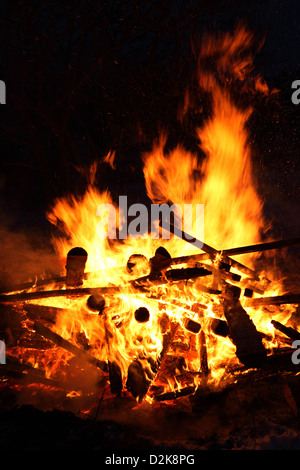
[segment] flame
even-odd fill
[[[107,295],[104,310],[100,316],[87,305],[87,296],[80,298],[55,298],[35,302],[62,308],[54,327],[56,332],[80,347],[87,346],[90,354],[100,360],[116,363],[119,367],[125,384],[129,366],[136,358],[150,371],[157,387],[161,387],[164,391],[179,390],[186,384],[200,386],[204,383],[216,386],[226,379],[228,367],[239,364],[232,341],[215,334],[211,327],[213,319],[222,318],[222,309],[219,302],[204,290],[214,287],[216,279],[200,280],[152,286],[149,293],[134,291],[128,281],[145,274],[145,266],[133,274],[126,270],[127,261],[132,254],[142,254],[149,260],[160,245],[166,248],[173,257],[194,252],[186,242],[177,238],[166,239],[130,238],[121,241],[108,239],[99,224],[96,208],[102,204],[113,204],[118,216],[118,226],[124,217],[108,191],[100,192],[91,180],[83,197],[73,196],[57,200],[47,215],[49,221],[60,230],[61,235],[53,237],[53,246],[60,256],[62,273],[68,252],[72,247],[83,247],[88,253],[86,268],[87,274],[82,287],[122,286],[122,292]],[[260,77],[252,77],[253,62],[250,50],[253,43],[253,34],[239,26],[233,35],[227,34],[213,38],[205,36],[199,51],[198,81],[200,89],[211,98],[211,113],[202,126],[194,129],[199,141],[198,152],[191,151],[180,144],[167,152],[168,133],[162,133],[151,150],[143,155],[145,186],[151,203],[204,204],[205,213],[204,242],[219,250],[261,242],[261,234],[268,224],[263,215],[263,205],[253,174],[247,124],[253,110],[248,106],[237,105],[230,89],[238,82],[243,90],[268,94],[268,87]],[[264,308],[246,309],[258,329],[270,336],[263,341],[270,350],[278,344],[270,319],[286,322],[292,314],[292,307],[267,312]],[[50,378],[62,366],[69,355],[59,356],[57,352],[56,361],[45,360],[44,365]],[[136,321],[135,313],[141,306],[149,310],[150,321],[142,323]],[[280,283],[274,281],[266,291],[265,295],[275,295],[283,291]],[[201,351],[206,351],[209,376],[199,373],[204,361]],[[201,325],[201,335],[187,329],[188,320]],[[115,153],[110,151],[103,160],[115,169]],[[249,267],[255,267],[255,255],[247,255],[242,259]],[[172,346],[164,352],[166,337],[172,333]],[[185,92],[185,114],[190,104],[190,94]],[[207,260],[208,266],[214,270],[215,262]],[[153,364],[162,366],[154,373]],[[167,373],[167,363],[173,374]]]

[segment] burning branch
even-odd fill
[[[34,330],[45,338],[49,340],[58,346],[61,347],[75,355],[78,359],[85,360],[85,361],[101,370],[103,372],[107,373],[107,364],[103,361],[98,360],[83,350],[82,350],[68,341],[39,322],[35,320],[33,327]]]
[[[267,305],[272,305],[293,304],[300,304],[300,294],[287,294],[285,295],[277,296],[265,297],[261,297],[247,300],[245,304],[245,307],[255,307]]]
[[[275,328],[293,340],[299,340],[300,338],[300,332],[291,327],[288,327],[284,325],[277,321],[273,320],[271,322],[274,327]]]
[[[281,248],[300,245],[300,238],[294,238],[296,239],[280,240],[276,241],[246,246],[227,249],[221,251],[222,255],[229,256],[233,256],[252,253],[257,252],[261,252]],[[172,258],[172,264],[179,264],[187,262],[190,260],[199,261],[203,261],[211,258],[211,255],[207,253],[199,253],[201,254],[190,255]]]
[[[212,247],[192,237],[188,234],[177,227],[174,224],[170,223],[170,227],[169,229],[171,233],[184,240],[191,243],[195,246],[197,246],[201,249],[213,259],[216,259],[217,256],[221,255],[223,260],[228,263],[233,267],[254,279],[258,281],[259,277],[257,273],[253,270],[242,264],[234,260],[226,255],[224,255],[222,251],[219,251]]]

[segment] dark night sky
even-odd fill
[[[278,102],[259,103],[252,130],[255,168],[266,200],[266,211],[288,214],[286,226],[279,228],[278,235],[291,228],[297,236],[293,213],[299,206],[299,110],[291,101],[291,82],[300,78],[299,40],[300,10],[298,0],[236,1],[191,1],[172,0],[159,2],[119,1],[102,2],[82,1],[60,3],[54,0],[43,2],[18,0],[14,2],[4,1],[0,2],[1,40],[0,79],[5,80],[7,88],[7,104],[1,107],[2,130],[0,136],[1,147],[0,180],[1,203],[0,211],[8,224],[40,224],[45,210],[55,197],[80,190],[82,183],[76,167],[88,166],[94,159],[105,155],[110,148],[116,149],[116,173],[105,172],[101,181],[115,186],[117,191],[130,181],[134,191],[139,192],[141,172],[138,164],[143,147],[137,138],[137,121],[141,121],[144,134],[150,142],[157,132],[157,121],[173,126],[179,97],[184,91],[187,82],[186,73],[192,62],[189,52],[191,37],[196,31],[200,37],[205,29],[211,32],[232,31],[240,19],[260,39],[265,38],[264,46],[255,58],[255,68],[271,86],[280,89]],[[72,24],[72,35],[67,35]],[[99,55],[103,58],[97,63]]]
[[[275,76],[284,70],[292,72],[299,69],[300,61],[300,53],[299,49],[300,39],[300,3],[296,0],[289,0],[285,1],[279,0],[255,1],[251,6],[251,2],[247,4],[243,2],[237,6],[238,2],[232,2],[232,17],[238,16],[245,20],[248,27],[258,31],[260,34],[265,35],[265,42],[261,54],[262,55],[261,64],[264,75]]]

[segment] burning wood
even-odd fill
[[[203,376],[206,377],[209,375],[209,371],[207,354],[206,337],[204,331],[201,331],[199,337],[200,360],[200,371]]]
[[[184,397],[191,395],[195,393],[196,389],[194,386],[189,386],[182,389],[173,391],[174,392],[168,392],[158,395],[154,398],[155,402],[169,401],[172,400]]]
[[[135,311],[134,316],[137,322],[142,323],[149,321],[150,317],[150,315],[149,310],[145,307],[140,307]]]
[[[266,351],[262,343],[262,339],[254,324],[246,312],[241,305],[235,292],[234,292],[231,299],[224,298],[223,305],[225,318],[226,318],[229,330],[229,335],[236,347],[236,355],[242,363],[248,367],[256,367],[261,366],[267,355]]]
[[[127,377],[126,386],[127,390],[137,399],[140,404],[146,395],[153,379],[154,374],[149,367],[149,364],[147,364],[147,367],[143,367],[141,360],[135,359],[130,365],[128,369],[128,373]]]
[[[160,370],[163,369],[163,364],[174,337],[179,326],[177,323],[170,323],[168,318],[166,315],[162,317],[162,328],[166,330],[164,337],[162,350],[159,359],[155,362],[148,360],[136,359],[129,365],[126,387],[138,401],[140,404],[147,395],[151,396],[155,388],[154,385]]]
[[[99,313],[99,315],[102,314],[103,310],[105,306],[105,298],[101,295],[94,294],[90,296],[87,301],[87,307],[92,310]]]
[[[212,331],[217,335],[224,337],[227,337],[229,334],[229,330],[227,322],[221,319],[217,318],[213,318],[211,321],[210,326],[211,331]]]
[[[155,278],[147,276],[133,280],[128,284],[123,286],[93,287],[80,288],[30,292],[0,295],[0,302],[16,302],[18,301],[23,302],[29,300],[42,299],[54,297],[76,297],[76,296],[80,297],[88,295],[96,295],[121,293],[125,291],[129,293],[132,288],[139,292],[143,286],[163,284],[167,282],[173,282],[211,275],[211,271],[205,268],[199,267],[195,268],[177,269],[167,271],[165,279],[161,277]],[[131,293],[135,293],[133,289]]]
[[[281,240],[253,245],[222,250],[222,254],[232,256],[257,252],[260,252],[300,245],[300,238],[294,238],[296,239]],[[22,283],[8,286],[9,287],[0,289],[1,294],[26,290],[33,288],[43,287],[47,285],[67,283],[67,276],[60,276],[49,279],[39,279],[35,281]],[[130,274],[139,273],[143,270],[147,271],[149,263],[146,257],[140,254],[133,254],[128,260],[126,268]],[[211,255],[204,253],[174,257],[171,260],[171,265],[182,264],[192,261],[197,262],[211,259]],[[82,280],[83,280],[96,273],[83,273]],[[106,273],[112,270],[99,271],[99,276]]]
[[[67,255],[66,274],[66,286],[80,287],[83,283],[83,279],[85,267],[88,255],[85,249],[77,247],[70,250]]]
[[[246,307],[255,307],[269,305],[273,305],[294,304],[300,304],[300,294],[287,294],[279,296],[264,297],[249,299],[245,304]]]
[[[45,352],[49,342],[62,348],[104,373],[112,394],[119,396],[124,387],[139,403],[146,399],[160,401],[186,396],[203,387],[218,387],[224,374],[226,381],[231,367],[260,367],[268,362],[267,351],[286,344],[270,327],[270,318],[259,307],[280,306],[278,310],[287,323],[292,314],[292,306],[300,303],[300,294],[270,295],[281,291],[282,285],[271,282],[255,269],[250,255],[243,264],[232,257],[299,245],[300,238],[256,244],[265,225],[261,201],[253,183],[247,122],[252,110],[236,106],[230,91],[230,69],[232,64],[237,68],[234,72],[235,83],[247,75],[244,60],[239,63],[239,54],[245,57],[244,42],[250,45],[251,39],[245,30],[239,30],[238,39],[229,35],[199,49],[199,63],[214,63],[223,76],[213,77],[209,66],[198,78],[201,88],[211,99],[211,115],[196,132],[203,159],[180,146],[169,146],[166,137],[162,135],[151,151],[143,156],[145,186],[152,207],[160,210],[166,201],[174,201],[179,208],[201,202],[205,207],[205,244],[171,223],[169,232],[179,237],[163,241],[151,240],[147,229],[138,237],[129,237],[128,210],[118,211],[119,225],[111,239],[106,227],[110,223],[99,224],[99,208],[110,209],[116,214],[116,207],[108,191],[101,192],[90,182],[84,197],[56,201],[47,215],[49,221],[55,225],[60,220],[66,229],[64,237],[55,237],[52,244],[60,259],[66,256],[66,276],[20,284],[0,296],[4,311],[13,302],[20,312],[18,335],[6,319],[12,312],[0,315],[4,334],[16,351],[34,346],[32,355]],[[1,371],[36,377],[37,381],[46,379],[31,368],[10,365]],[[273,320],[272,325],[291,339],[300,337],[300,332]],[[66,330],[70,336],[93,353],[79,347],[64,338]],[[187,256],[185,241],[200,252]],[[41,317],[53,325],[49,328],[40,321]],[[218,251],[214,246],[236,247]],[[127,197],[119,195],[119,200],[127,202]],[[46,339],[38,343],[39,335]],[[31,292],[17,292],[25,288]],[[86,274],[86,265],[92,272]],[[35,299],[37,304],[27,304]]]
[[[198,247],[201,249],[213,259],[215,259],[220,255],[222,256],[222,260],[238,270],[243,273],[258,281],[259,281],[259,275],[253,270],[236,261],[219,251],[205,243],[201,241],[197,240],[190,235],[181,230],[173,224],[170,224],[170,232],[180,238],[194,245],[197,243]]]
[[[280,240],[276,241],[257,244],[234,248],[221,250],[221,253],[226,256],[233,256],[258,252],[260,252],[277,249],[300,245],[300,238],[294,238],[296,239]],[[180,264],[188,262],[191,260],[196,261],[204,261],[210,259],[211,254],[207,253],[202,253],[194,255],[182,256],[172,258],[172,264]]]
[[[257,367],[262,365],[266,358],[266,351],[262,343],[262,335],[256,328],[241,304],[240,299],[243,291],[245,307],[252,306],[294,302],[299,301],[299,296],[295,294],[275,297],[252,298],[253,290],[247,287],[242,291],[242,277],[229,272],[230,264],[219,263],[219,267],[206,265],[177,269],[168,269],[172,262],[172,258],[166,250],[160,248],[150,260],[151,271],[149,275],[131,281],[123,286],[93,287],[19,293],[0,296],[0,300],[10,302],[57,297],[70,297],[75,301],[78,297],[89,295],[86,305],[90,310],[98,312],[104,322],[105,339],[108,353],[105,361],[100,361],[63,338],[39,322],[34,321],[34,329],[45,338],[98,368],[107,374],[112,394],[119,394],[123,389],[123,377],[115,353],[111,351],[110,344],[112,336],[105,311],[106,298],[125,293],[137,294],[141,292],[142,298],[148,291],[148,287],[161,286],[191,279],[213,275],[217,280],[218,289],[197,282],[197,295],[206,295],[220,299],[220,305],[226,320],[215,318],[210,322],[209,332],[224,337],[229,336],[236,348],[236,357],[247,367]],[[194,393],[198,386],[189,386],[182,389],[157,395],[155,385],[166,372],[167,353],[180,324],[171,322],[171,331],[166,325],[162,351],[157,361],[153,361],[151,357],[141,355],[135,358],[128,367],[126,382],[126,389],[141,403],[146,396],[153,397],[158,401],[173,399]],[[209,377],[210,371],[208,366],[207,349],[207,338],[200,321],[185,316],[182,320],[182,325],[188,334],[198,335],[200,370],[197,376],[203,380]],[[24,309],[31,319],[44,318],[53,322],[57,316],[64,312],[63,308],[24,303]],[[150,322],[150,312],[146,306],[139,306],[133,313],[137,324],[146,324]],[[184,315],[195,310],[187,305],[180,307],[180,299],[173,299],[165,302],[157,299],[160,306],[164,309],[168,306],[181,309]],[[299,338],[298,333],[273,321],[273,325],[289,336]],[[130,261],[128,270],[130,274],[134,274],[135,262],[145,262],[144,258],[135,255]],[[208,304],[201,304],[202,308],[198,309],[200,316],[208,308]],[[226,281],[241,282],[241,288]],[[191,371],[191,377],[196,375]],[[138,268],[136,272],[142,272]]]
[[[23,385],[37,384],[41,384],[52,387],[58,388],[64,390],[69,390],[68,385],[61,381],[55,379],[51,379],[47,378],[41,374],[35,373],[36,369],[32,368],[18,367],[15,365],[8,365],[4,366],[1,366],[0,371],[0,377],[8,377],[16,379]]]
[[[277,321],[273,320],[271,322],[274,327],[275,328],[285,334],[285,335],[293,340],[299,340],[300,338],[300,332],[291,327],[288,327],[284,325]]]
[[[201,329],[201,325],[200,323],[193,320],[189,318],[186,318],[184,322],[184,326],[186,330],[192,333],[197,334],[199,333]]]
[[[37,321],[35,321],[33,327],[34,330],[45,338],[49,340],[58,346],[63,348],[75,355],[78,359],[83,360],[98,368],[103,372],[107,373],[107,365],[106,363],[95,358],[86,352],[87,351],[82,350],[68,341],[61,337],[61,336],[54,332],[44,325]]]
[[[57,297],[80,297],[90,295],[113,294],[121,291],[119,287],[102,287],[92,288],[88,287],[86,288],[63,289],[44,291],[28,292],[13,294],[6,294],[0,296],[0,302],[22,302],[30,300],[43,299]]]
[[[148,272],[149,268],[149,264],[148,260],[144,255],[140,254],[134,254],[129,257],[126,267],[128,273],[135,275],[139,275],[143,273],[145,274]]]

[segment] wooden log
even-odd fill
[[[261,252],[276,249],[283,248],[300,245],[300,238],[295,238],[293,239],[281,240],[252,245],[241,247],[234,248],[223,250],[224,255],[232,256],[257,252]]]
[[[155,363],[149,359],[142,360],[137,358],[131,363],[128,369],[128,374],[126,383],[126,387],[137,400],[141,404],[145,398],[149,394],[151,395],[154,389],[154,384],[160,369],[163,365],[165,358],[179,326],[179,323],[172,323],[169,325],[170,322],[166,313],[161,319],[162,332],[166,330],[164,335],[163,346],[159,359]]]
[[[35,368],[28,364],[21,363],[14,357],[8,354],[6,356],[6,362],[5,366],[0,366],[0,376],[15,378],[21,380],[25,384],[29,384],[33,383],[46,385],[63,389],[69,390],[69,387],[64,383],[56,379],[50,379],[45,377],[45,371]]]
[[[252,307],[268,305],[272,305],[293,304],[300,304],[300,294],[286,294],[280,296],[262,297],[250,299],[245,302],[245,307]]]
[[[161,285],[165,284],[169,282],[175,282],[183,280],[187,280],[195,278],[207,276],[212,274],[212,270],[202,267],[194,267],[196,268],[191,268],[173,269],[169,270],[162,276],[159,274],[154,277],[153,274],[150,276],[144,276],[139,278],[132,281],[132,285],[136,287],[141,286],[157,285]]]
[[[134,315],[135,319],[138,323],[143,323],[148,322],[150,318],[150,314],[149,310],[145,307],[140,307],[135,311]]]
[[[67,289],[63,289],[47,291],[26,292],[22,293],[0,295],[0,302],[4,303],[7,302],[24,302],[29,300],[38,299],[57,297],[65,297],[69,296],[74,297],[78,296],[79,297],[89,295],[101,295],[105,294],[109,295],[121,292],[126,289],[126,286],[122,287],[112,286],[113,287],[109,287],[81,288]],[[127,292],[130,293],[130,290]]]
[[[166,279],[164,278],[153,279],[148,276],[146,276],[130,281],[130,283],[123,286],[95,287],[64,289],[46,291],[26,292],[0,295],[0,302],[4,303],[9,302],[24,302],[28,300],[67,296],[75,297],[79,297],[87,295],[112,295],[116,293],[123,293],[126,289],[126,293],[133,294],[137,291],[143,291],[143,287],[151,285],[157,285],[166,283],[171,281],[176,282],[176,281],[185,280],[209,275],[212,273],[208,269],[200,267],[195,268],[179,269],[169,270],[166,274]]]
[[[14,378],[23,383],[27,385],[30,384],[41,384],[65,390],[71,389],[65,384],[61,381],[44,377],[36,374],[32,371],[26,371],[16,370],[16,368],[8,365],[4,365],[6,366],[1,366],[0,371],[0,377],[7,377]]]
[[[197,335],[200,332],[201,328],[201,324],[189,318],[186,318],[183,323],[185,329],[190,332]]]
[[[122,375],[120,367],[117,363],[112,357],[110,345],[110,338],[112,337],[112,333],[109,329],[106,311],[104,310],[103,318],[104,322],[105,336],[107,345],[108,353],[107,355],[108,363],[109,378],[111,393],[114,394],[118,394],[122,392],[123,386]]]
[[[30,281],[13,285],[10,285],[5,288],[0,289],[0,294],[16,293],[20,291],[28,290],[34,288],[39,289],[37,288],[44,287],[50,285],[54,285],[57,287],[63,287],[66,283],[67,277],[65,276],[56,277],[47,279],[42,279],[35,281]],[[90,276],[93,277],[99,275],[100,278],[106,275],[104,273],[113,272],[117,269],[124,270],[124,267],[120,267],[118,268],[110,268],[105,270],[86,273],[83,274],[83,280],[87,280]]]
[[[151,270],[149,276],[154,278],[160,276],[171,264],[171,256],[167,250],[163,247],[159,247],[156,251],[154,257],[150,259],[150,268]]]
[[[261,252],[276,249],[284,248],[292,246],[296,246],[300,244],[300,238],[296,238],[294,239],[282,240],[234,248],[222,250],[223,255],[232,256],[257,252]],[[60,276],[48,279],[40,279],[36,281],[31,281],[8,286],[5,288],[0,289],[1,294],[25,290],[35,287],[35,288],[42,287],[47,285],[65,283],[66,281],[66,276]],[[172,265],[188,263],[190,261],[204,261],[209,259],[212,257],[207,253],[200,253],[193,255],[186,255],[172,258],[171,263]],[[99,275],[105,275],[105,273],[113,270],[110,268],[106,270],[87,273],[84,272],[83,279],[87,279],[91,276]],[[132,268],[131,265],[132,263],[128,259],[129,265],[129,271],[130,273]],[[112,268],[114,269],[125,270],[124,266],[120,266],[119,268]],[[137,255],[142,257],[144,255]]]
[[[80,248],[75,248],[70,250],[67,256],[67,265],[66,263],[67,275],[65,276],[58,276],[53,278],[47,279],[40,279],[33,281],[24,282],[13,285],[9,285],[5,288],[0,289],[1,294],[14,292],[47,286],[47,285],[64,284],[71,286],[77,286],[82,285],[83,280],[88,278],[92,273],[84,273],[85,264],[87,259],[87,253],[84,249]]]
[[[252,253],[266,251],[276,249],[283,248],[300,245],[300,238],[296,238],[294,239],[282,240],[271,242],[264,243],[245,246],[222,250],[222,254],[229,256],[233,256]],[[210,258],[209,254],[205,253],[199,253],[201,254],[188,255],[177,257],[172,258],[172,264],[179,264],[186,263],[191,260],[198,261],[202,261],[206,260]]]
[[[228,325],[226,321],[218,318],[212,318],[210,324],[210,328],[215,334],[219,336],[226,337],[229,335],[229,330]]]
[[[80,247],[75,247],[70,250],[67,255],[66,272],[66,286],[80,287],[83,283],[84,272],[88,254],[84,248]]]
[[[35,320],[33,327],[34,330],[45,338],[49,340],[58,346],[70,352],[75,355],[78,359],[85,360],[85,361],[101,370],[103,372],[107,373],[108,371],[106,362],[98,360],[83,350],[74,345],[57,334],[41,323]]]
[[[185,397],[194,394],[196,390],[196,386],[187,386],[182,389],[164,393],[156,396],[154,397],[154,401],[159,402],[173,400],[183,397]]]
[[[141,361],[136,358],[129,366],[127,375],[126,386],[127,389],[139,403],[143,403],[142,402],[148,391],[151,381],[147,375],[144,367],[143,366]]]
[[[144,255],[140,254],[132,254],[129,258],[127,262],[126,269],[129,274],[136,275],[146,274],[149,270],[149,262],[147,258]]]
[[[255,367],[260,367],[266,358],[267,353],[263,345],[261,335],[257,330],[254,324],[246,312],[241,305],[239,301],[233,302],[224,299],[223,304],[225,318],[226,318],[229,330],[229,336],[236,347],[236,355],[241,362],[246,366],[250,368]]]
[[[223,287],[222,294],[221,294],[223,298],[229,301],[235,302],[240,298],[241,290],[238,286],[233,285],[225,283]]]
[[[121,370],[119,366],[116,361],[108,361],[109,377],[109,378],[111,393],[116,395],[120,394],[123,388],[122,375]]]
[[[87,305],[92,311],[97,311],[99,315],[102,315],[104,324],[105,336],[108,352],[107,356],[108,362],[108,368],[110,387],[112,394],[119,394],[122,390],[123,386],[121,369],[120,368],[116,361],[111,358],[110,341],[111,333],[108,326],[107,315],[105,310],[105,306],[106,302],[104,297],[100,295],[92,295],[88,298]]]
[[[274,327],[274,328],[278,330],[293,340],[295,340],[300,339],[300,332],[291,327],[288,327],[277,321],[276,320],[272,320],[271,323]]]
[[[105,303],[105,298],[101,295],[94,294],[89,297],[87,301],[87,307],[91,310],[99,313],[100,316],[102,314],[105,307],[106,301]]]
[[[63,277],[59,277],[48,279],[34,281],[30,281],[22,283],[12,285],[8,285],[7,287],[0,289],[0,293],[3,294],[10,293],[14,293],[18,291],[28,290],[32,288],[37,288],[42,287],[47,285],[58,284],[62,284],[65,282],[66,278],[64,275]]]
[[[206,336],[203,330],[202,329],[199,336],[199,340],[200,360],[200,373],[205,377],[207,377],[210,373],[208,365],[207,351],[206,340]]]
[[[192,237],[188,234],[177,227],[174,224],[170,223],[170,233],[172,233],[178,237],[192,244],[202,250],[209,255],[214,259],[221,255],[224,262],[229,264],[233,267],[254,279],[259,281],[259,275],[255,271],[244,265],[234,260],[228,256],[224,255],[222,251],[219,251],[212,247],[197,239]]]
[[[41,318],[45,319],[50,322],[55,322],[57,316],[65,312],[65,310],[61,308],[54,307],[35,304],[31,304],[25,303],[22,308],[27,312],[29,318],[34,319],[38,318],[41,319]]]

